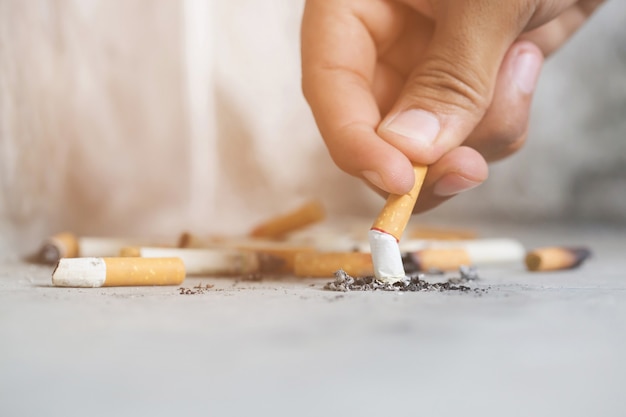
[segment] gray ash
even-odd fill
[[[179,287],[179,294],[182,295],[194,295],[203,294],[208,291],[214,287],[215,286],[211,284],[207,284],[205,285],[200,284],[191,288]]]
[[[448,280],[447,282],[430,283],[424,280],[425,274],[420,274],[408,276],[403,280],[393,283],[384,282],[377,280],[374,276],[360,277],[352,277],[342,270],[335,272],[335,280],[326,284],[324,290],[345,292],[352,291],[384,291],[407,292],[437,291],[440,292],[451,291],[468,292],[473,291],[480,292],[485,290],[474,289],[458,283],[477,279],[478,277],[474,269],[470,275],[468,269],[460,278]]]

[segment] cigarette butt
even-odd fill
[[[223,249],[227,248],[252,252],[258,256],[260,273],[264,273],[281,275],[294,273],[294,267],[295,257],[297,253],[315,251],[314,247],[310,246],[264,239],[248,238],[202,238],[189,233],[186,242],[194,248],[207,248],[214,249],[219,248]]]
[[[449,249],[425,249],[414,252],[407,253],[403,255],[403,264],[405,269],[408,273],[433,270],[449,271],[458,270],[460,266],[467,265],[472,265],[472,261],[467,250],[460,248],[451,248]]]
[[[245,246],[240,246],[241,249],[253,251],[259,256],[260,268],[262,273],[280,274],[294,274],[295,268],[296,258],[298,254],[312,252],[315,250],[309,247],[263,247]]]
[[[544,247],[535,249],[527,254],[525,260],[528,271],[554,271],[559,270],[572,269],[580,266],[585,260],[591,256],[591,252],[588,248],[580,247]]]
[[[228,238],[221,236],[210,236],[202,237],[197,235],[190,232],[184,232],[178,237],[177,247],[182,248],[201,248],[212,247],[218,245],[223,242],[228,241]]]
[[[400,250],[398,244],[411,215],[427,172],[427,167],[414,165],[415,183],[410,192],[404,195],[390,195],[384,207],[368,233],[368,238],[371,249],[371,254],[374,267],[374,272],[377,279],[388,282],[395,282],[405,277]]]
[[[319,201],[311,201],[291,212],[269,220],[257,226],[250,232],[250,236],[260,238],[278,238],[286,234],[322,220],[325,216],[325,211],[322,205]]]
[[[507,263],[522,263],[526,254],[526,249],[520,241],[510,238],[487,238],[483,239],[460,240],[450,241],[432,241],[425,249],[451,249],[460,248],[466,250],[473,264],[478,266]]]
[[[79,242],[77,237],[73,234],[69,232],[64,232],[62,233],[56,234],[46,239],[43,243],[39,252],[39,260],[43,263],[52,264],[57,263],[59,259],[67,257],[77,257],[79,253]]]
[[[421,271],[427,271],[431,269],[437,269],[445,271],[457,270],[461,265],[488,266],[506,264],[522,264],[526,253],[524,246],[518,240],[507,238],[490,238],[488,239],[479,239],[451,241],[432,241],[418,250],[403,251],[403,260],[405,269],[410,272]]]
[[[259,256],[255,252],[225,248],[170,248],[148,247],[129,247],[121,249],[120,256],[125,257],[164,258],[174,257],[179,258],[183,261],[187,275],[200,275],[221,276],[244,275],[259,272],[260,268]]]
[[[373,225],[372,229],[383,231],[393,236],[399,241],[406,227],[410,218],[425,177],[427,172],[427,167],[423,166],[414,166],[415,179],[415,183],[412,189],[409,193],[402,195],[390,195],[387,200],[385,205]]]
[[[178,258],[92,258],[64,258],[60,259],[52,275],[52,282],[53,286],[72,287],[134,286],[179,285],[185,280],[185,268],[182,260]]]
[[[458,228],[443,228],[424,225],[417,225],[407,232],[407,237],[414,239],[448,240],[459,240],[476,239],[478,235],[474,230]]]
[[[42,263],[55,264],[62,258],[89,257],[113,257],[117,256],[122,248],[130,246],[141,246],[155,243],[146,239],[128,238],[88,237],[80,237],[68,232],[64,232],[55,235],[46,239],[41,248],[39,254],[39,258]]]
[[[336,271],[342,269],[348,274],[354,276],[369,276],[373,275],[373,265],[371,255],[366,253],[352,252],[301,252],[296,255],[294,274],[299,277],[332,277]]]

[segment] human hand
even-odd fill
[[[343,170],[368,181],[382,192],[404,194],[413,186],[412,162],[431,166],[415,210],[422,211],[434,207],[452,196],[482,183],[487,177],[487,163],[510,155],[522,146],[526,137],[531,99],[544,57],[562,45],[603,1],[594,0],[307,0],[302,25],[302,76],[303,90],[333,160]]]

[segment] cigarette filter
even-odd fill
[[[464,249],[460,248],[450,249],[425,249],[414,252],[407,253],[403,255],[403,264],[406,271],[410,273],[414,272],[434,270],[449,271],[458,270],[460,266],[464,265],[469,266],[473,264],[468,252]]]
[[[182,248],[201,248],[214,247],[220,244],[229,240],[229,238],[222,236],[208,236],[204,237],[193,234],[189,232],[184,232],[178,237],[177,247]]]
[[[423,183],[427,172],[427,166],[414,166],[415,182],[411,191],[404,195],[390,195],[384,207],[374,223],[368,235],[370,244],[375,276],[380,280],[387,281],[396,281],[405,277],[405,273],[398,243],[409,220]]]
[[[477,235],[476,231],[468,229],[458,228],[447,228],[422,225],[417,225],[407,232],[407,236],[413,239],[448,240],[459,240],[476,239]]]
[[[179,285],[185,280],[185,268],[182,260],[178,258],[91,258],[64,258],[60,259],[52,275],[52,282],[53,286],[72,287],[134,286]]]
[[[40,251],[40,260],[45,263],[53,264],[62,258],[89,257],[112,257],[117,256],[122,248],[130,246],[145,245],[149,244],[148,239],[128,238],[88,237],[78,237],[70,232],[65,232],[54,235],[45,240]]]
[[[294,274],[299,277],[333,277],[336,271],[342,269],[348,274],[354,276],[369,276],[373,275],[373,267],[371,255],[366,253],[352,252],[301,252],[296,255],[295,262]]]
[[[256,253],[248,251],[226,248],[207,248],[203,249],[195,248],[170,248],[148,247],[129,247],[121,249],[120,256],[125,257],[162,258],[174,257],[179,258],[183,261],[187,275],[207,275],[220,276],[241,275],[253,273],[260,271],[260,265],[259,258]]]
[[[587,259],[591,256],[591,252],[588,248],[580,247],[542,247],[529,252],[526,256],[525,261],[528,271],[553,271],[577,268]]]
[[[52,264],[56,263],[59,259],[67,257],[77,257],[79,252],[79,245],[78,238],[73,234],[68,232],[64,232],[52,236],[46,239],[42,245],[39,254],[40,261],[44,263]]]
[[[260,238],[278,238],[288,233],[299,229],[324,219],[325,213],[323,206],[319,201],[312,201],[291,212],[269,220],[257,226],[251,231],[250,236]]]

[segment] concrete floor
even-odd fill
[[[251,416],[358,416],[626,416],[626,241],[625,227],[511,227],[498,229],[501,236],[517,236],[529,247],[547,244],[588,244],[596,256],[578,270],[554,273],[529,274],[522,267],[481,269],[479,287],[490,288],[484,295],[449,293],[334,293],[321,290],[324,281],[265,281],[257,283],[237,283],[228,279],[188,279],[184,287],[210,282],[216,288],[202,295],[180,295],[177,287],[76,289],[50,287],[51,268],[8,262],[0,265],[0,416]]]

